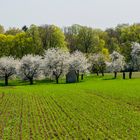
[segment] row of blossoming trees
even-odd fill
[[[131,57],[131,61],[128,63],[125,62],[125,58],[122,55],[115,51],[108,57],[102,54],[84,54],[79,51],[75,51],[74,53],[70,54],[67,50],[56,48],[48,49],[43,56],[34,55],[27,55],[25,56],[21,59],[15,59],[12,57],[4,57],[0,58],[0,77],[4,79],[5,80],[5,84],[7,87],[8,83],[8,79],[15,76],[15,77],[19,77],[23,80],[28,80],[32,85],[34,79],[43,78],[45,77],[50,78],[54,78],[56,81],[56,83],[59,83],[59,78],[64,76],[70,72],[70,71],[74,71],[77,78],[77,82],[79,82],[79,76],[81,75],[82,79],[84,74],[91,72],[92,73],[97,73],[97,76],[100,72],[104,77],[104,72],[114,72],[114,78],[116,78],[118,72],[123,72],[123,77],[125,80],[125,72],[129,70],[129,78],[133,77],[132,76],[132,72],[140,70],[140,44],[136,43],[133,43],[132,48]]]

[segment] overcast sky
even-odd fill
[[[4,25],[6,28],[15,26],[17,27],[21,27],[24,25],[37,24],[35,25],[49,24],[53,24],[57,25],[61,27],[70,25],[74,24],[78,24],[95,27],[96,28],[100,28],[104,29],[108,27],[113,27],[121,23],[130,23],[128,24],[136,23],[140,22],[140,0],[0,0],[0,24]]]

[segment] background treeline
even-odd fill
[[[8,85],[8,79],[14,75],[17,77],[21,77],[22,80],[29,80],[31,85],[33,83],[33,79],[42,77],[55,79],[58,84],[59,80],[59,77],[68,75],[68,73],[73,71],[76,77],[76,81],[79,82],[79,76],[83,79],[84,74],[91,73],[96,73],[98,76],[100,72],[103,77],[105,72],[114,72],[114,78],[116,78],[118,72],[123,72],[123,79],[125,79],[125,72],[129,72],[129,78],[132,79],[132,72],[140,70],[140,24],[129,25],[123,24],[125,25],[119,25],[115,28],[106,29],[105,31],[98,29],[92,29],[94,28],[78,25],[73,25],[69,27],[65,27],[62,29],[54,25],[44,25],[40,26],[32,25],[30,27],[24,26],[20,29],[16,28],[10,28],[5,31],[3,26],[0,26],[0,78],[5,79],[5,85]]]
[[[68,48],[70,52],[74,52],[74,51],[78,50],[84,53],[99,53],[101,52],[107,55],[113,53],[111,52],[116,51],[118,52],[124,56],[126,60],[124,61],[128,62],[131,60],[132,44],[134,42],[140,43],[140,24],[135,24],[131,25],[125,24],[121,24],[123,25],[119,25],[115,28],[109,28],[103,31],[104,30],[98,29],[94,29],[89,27],[78,25],[74,25],[67,27],[65,27],[62,29],[54,25],[44,25],[40,26],[32,25],[29,27],[25,26],[21,29],[15,28],[9,28],[8,30],[4,30],[4,27],[0,25],[0,57],[5,56],[12,56],[16,58],[21,58],[25,55],[30,54],[43,55],[45,51],[49,48]]]

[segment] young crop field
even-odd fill
[[[73,84],[64,84],[63,81],[59,84],[51,83],[45,83],[45,81],[39,81],[31,86],[24,83],[17,84],[17,81],[10,81],[10,86],[6,87],[2,86],[0,88],[0,140],[47,140],[58,139],[74,140],[72,139],[81,140],[110,140],[108,139],[117,140],[140,140],[140,77],[139,79],[140,74],[137,73],[134,79],[128,80],[130,79],[123,80],[119,77],[118,79],[111,79],[111,75],[106,75],[105,77],[87,76],[82,82]]]

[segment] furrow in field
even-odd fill
[[[50,109],[50,111],[54,119],[52,120],[55,121],[55,123],[59,126],[56,128],[58,132],[58,135],[61,137],[65,137],[70,136],[72,137],[71,133],[70,135],[69,132],[70,131],[68,127],[67,128],[68,124],[72,123],[71,122],[71,119],[70,118],[65,115],[67,114],[64,114],[58,106],[54,103],[50,97],[47,97],[49,102],[48,103],[48,108],[46,109]],[[46,102],[46,98],[43,99],[45,99],[44,101]],[[67,120],[66,122],[65,120],[66,120]],[[65,122],[64,124],[64,120]]]
[[[0,117],[1,122],[2,126],[1,128],[2,130],[2,136],[0,137],[4,138],[8,138],[10,136],[10,132],[11,128],[9,127],[11,118],[12,118],[11,110],[11,106],[12,107],[14,103],[12,101],[14,100],[14,96],[10,94],[8,95],[7,93],[7,99],[6,97],[3,103],[3,110]]]
[[[108,126],[107,128],[106,124],[102,123],[102,121],[105,122],[107,121],[103,119],[105,118],[101,118],[101,120],[96,117],[94,117],[94,119],[92,119],[95,114],[97,115],[100,114],[104,114],[103,111],[104,110],[100,110],[99,112],[98,108],[100,107],[96,106],[100,104],[95,105],[97,104],[93,105],[95,106],[93,109],[94,112],[91,114],[89,112],[88,106],[86,106],[84,100],[83,102],[80,96],[80,100],[78,100],[78,97],[75,98],[78,103],[79,101],[79,107],[77,103],[74,103],[74,97],[73,100],[72,99],[70,104],[70,100],[67,100],[67,103],[68,104],[62,103],[64,101],[66,101],[66,99],[64,99],[63,97],[62,102],[59,102],[61,103],[63,104],[61,105],[66,104],[64,105],[66,109],[67,105],[69,105],[72,110],[71,109],[71,113],[74,109],[75,107],[77,110],[77,111],[82,115],[78,117],[82,118],[83,115],[87,120],[88,122],[89,120],[89,126],[90,124],[90,123],[95,125],[93,125],[94,126],[96,131],[98,131],[98,127],[99,129],[99,130],[104,132],[105,135],[107,135],[107,137],[110,137],[110,135],[108,135]],[[102,99],[99,103],[102,103]],[[76,106],[73,105],[77,104],[76,105]],[[84,112],[82,111],[83,109],[84,111]],[[85,111],[86,109],[87,111],[87,112]],[[68,99],[69,97],[66,98]],[[95,124],[100,124],[98,125]],[[96,111],[97,109],[97,113]],[[96,100],[97,102],[97,99]],[[77,108],[76,107],[77,105]],[[100,112],[101,111],[103,112]],[[94,122],[96,123],[93,123]]]
[[[57,102],[56,99],[53,98],[55,97],[51,97],[53,100],[56,105],[57,103],[57,105],[61,110],[63,112],[68,115],[65,116],[69,116],[71,119],[71,125],[72,123],[71,127],[73,128],[73,134],[74,132],[76,136],[77,133],[82,135],[84,137],[88,138],[88,135],[86,134],[89,132],[84,129],[84,126],[87,126],[89,130],[90,129],[91,131],[91,128],[94,132],[93,128],[90,123],[88,125],[87,122],[87,118],[86,120],[85,116],[81,116],[78,112],[78,114],[76,113],[74,107],[73,109],[69,109],[73,106],[68,106],[68,104],[63,104],[63,102],[60,103],[57,99]],[[65,101],[66,103],[66,100]],[[68,103],[68,100],[67,101]]]
[[[85,113],[82,115],[88,116],[86,117],[93,121],[96,119],[99,121],[95,124],[99,124],[103,127],[103,131],[107,134],[106,135],[110,137],[110,135],[113,136],[115,134],[118,138],[120,137],[120,133],[115,133],[119,131],[117,130],[111,133],[109,132],[109,128],[111,132],[114,128],[114,126],[118,126],[118,129],[120,129],[119,125],[123,127],[124,129],[124,131],[128,129],[130,130],[129,126],[127,126],[128,124],[124,121],[120,120],[116,120],[117,119],[116,117],[117,113],[119,115],[120,113],[120,118],[125,117],[125,120],[128,120],[130,124],[131,122],[131,120],[126,119],[129,117],[131,119],[129,112],[127,112],[126,108],[122,107],[119,106],[114,103],[110,103],[110,101],[109,100],[105,100],[99,97],[94,96],[90,97],[86,96],[86,94],[82,95],[79,94],[77,97],[72,96],[68,97],[67,98],[71,99],[72,103],[70,103],[71,109],[72,107],[72,105],[76,105],[75,108],[77,105],[77,111],[79,110],[81,113],[83,109]],[[137,122],[136,125],[133,126],[136,128],[138,128]],[[110,125],[111,123],[115,125],[113,126]],[[64,97],[62,100],[66,100]],[[116,123],[114,123],[114,119],[115,119]],[[132,130],[131,133],[134,133]],[[126,116],[123,115],[126,114]],[[77,98],[80,97],[79,99]],[[93,99],[91,98],[94,97]],[[115,113],[116,115],[113,114]],[[95,101],[94,99],[95,97]],[[78,105],[77,103],[78,101]],[[128,113],[128,117],[127,115]],[[101,114],[103,115],[100,115]],[[138,117],[137,118],[138,120]]]
[[[46,98],[46,102],[44,102],[43,98],[40,98],[39,102],[41,106],[42,105],[43,105],[41,109],[42,109],[43,118],[44,120],[45,126],[49,124],[50,124],[49,126],[49,130],[48,127],[46,127],[50,138],[57,137],[58,140],[59,138],[59,131],[56,130],[59,130],[59,125],[60,124],[56,123],[56,118],[57,120],[55,113],[57,113],[53,110],[51,110],[51,107],[50,102],[52,102],[45,97]]]
[[[55,109],[54,104],[51,104],[51,102],[50,98],[44,97],[39,100],[41,108],[42,108],[42,112],[43,116],[42,116],[44,119],[45,127],[46,125],[50,127],[47,128],[49,134],[49,138],[56,138],[56,136],[58,140],[60,136],[64,131],[63,129],[63,131],[59,128],[61,128],[61,125],[58,120],[59,119],[59,115],[57,109]],[[47,117],[47,121],[46,119]]]
[[[37,113],[39,116],[38,115],[39,119],[40,125],[39,131],[41,135],[39,135],[43,138],[41,139],[47,139],[49,135],[48,134],[47,127],[48,129],[48,124],[46,123],[47,121],[46,120],[48,116],[47,117],[47,113],[46,115],[42,107],[44,107],[44,104],[41,104],[40,101],[40,97],[34,97],[37,109]]]
[[[30,96],[30,106],[31,104],[30,113],[31,113],[29,118],[30,120],[29,119],[30,132],[30,136],[34,139],[40,139],[40,137],[42,133],[41,128],[42,126],[40,124],[41,119],[40,121],[40,115],[38,111],[38,106],[37,108],[36,100],[34,96]],[[40,128],[40,131],[37,130]]]

